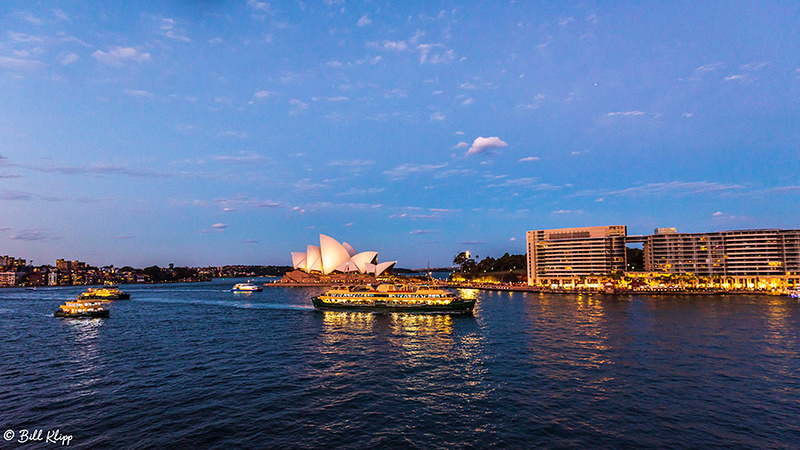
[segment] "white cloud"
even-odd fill
[[[719,68],[724,67],[725,64],[721,62],[715,62],[698,67],[695,71],[701,73],[711,72],[714,71]]]
[[[57,9],[53,11],[54,16],[59,19],[65,21],[69,22],[70,20],[69,16],[63,10]]]
[[[367,26],[373,23],[372,22],[369,18],[368,15],[364,14],[366,15],[361,16],[357,23],[357,27],[361,27]]]
[[[468,98],[463,101],[462,100],[461,106],[466,106],[470,105],[474,103],[474,99],[470,98]]]
[[[360,65],[364,64],[368,64],[373,65],[377,64],[382,58],[381,56],[369,57],[369,56],[362,59],[357,60],[356,63]]]
[[[433,112],[435,113],[431,114],[430,119],[433,122],[437,122],[446,120],[446,115],[440,112]]]
[[[42,20],[34,16],[30,15],[27,15],[23,18],[27,21],[35,25],[40,26],[43,24]]]
[[[18,42],[31,42],[40,43],[44,42],[44,38],[39,36],[35,36],[23,33],[9,31],[7,34],[11,40]]]
[[[759,62],[757,63],[751,63],[742,65],[738,68],[741,70],[748,71],[755,71],[759,70],[764,67],[769,63],[765,62]]]
[[[79,60],[79,58],[77,54],[73,53],[68,53],[60,58],[59,62],[63,65],[68,65],[73,63]]]
[[[479,137],[475,139],[472,145],[466,154],[467,155],[480,154],[486,151],[491,149],[507,147],[509,145],[500,139],[501,138],[494,136],[496,137]]]
[[[339,68],[343,66],[343,65],[344,64],[339,61],[334,61],[327,62],[326,65],[333,68]]]
[[[254,11],[258,11],[266,13],[270,13],[270,7],[268,3],[258,1],[254,0],[247,0],[247,6],[253,10]]]
[[[35,70],[40,68],[45,65],[39,61],[32,60],[26,59],[12,58],[3,56],[0,56],[0,68],[3,68],[19,70]]]
[[[233,130],[229,130],[220,133],[219,136],[226,137],[233,137],[241,139],[247,138],[248,134],[247,133]]]
[[[137,90],[127,89],[123,91],[126,95],[133,97],[142,98],[153,98],[154,94],[148,91],[144,90]]]
[[[184,42],[192,42],[191,38],[185,35],[185,30],[168,30],[163,34],[168,38],[179,41]]]
[[[631,117],[640,116],[645,114],[645,112],[636,110],[632,110],[634,111],[624,111],[610,112],[605,115],[605,117],[615,117],[613,116]]]
[[[724,78],[724,81],[729,81],[740,80],[744,78],[744,76],[742,75],[737,74],[735,75],[728,76]]]
[[[452,149],[460,149],[469,147],[469,144],[465,142],[462,141],[455,145]]]
[[[733,191],[745,189],[745,186],[733,184],[723,184],[718,182],[698,181],[692,181],[688,182],[680,181],[671,181],[673,182],[651,183],[640,186],[633,187],[615,190],[587,191],[580,192],[575,195],[582,196],[594,196],[598,195],[605,196],[617,195],[622,196],[661,196],[663,195],[676,196],[711,194],[720,194],[729,193]]]
[[[237,154],[232,156],[228,155],[222,156],[213,156],[210,158],[214,161],[222,163],[239,164],[243,164],[248,165],[262,162],[265,158],[264,156],[256,153],[250,152],[240,152]]]
[[[174,28],[175,23],[174,19],[168,18],[162,18],[161,25],[160,29],[165,31]]]
[[[518,163],[519,162],[526,162],[539,161],[540,159],[539,157],[531,156],[519,159]]]
[[[216,223],[212,225],[212,228],[220,230],[227,228],[229,226],[226,224],[220,223]]]
[[[720,211],[718,211],[714,213],[711,215],[714,217],[719,217],[724,215],[725,214]]]
[[[254,95],[255,98],[259,100],[265,100],[269,98],[272,94],[270,91],[264,90],[259,90],[261,91],[257,91]]]
[[[407,49],[407,43],[404,41],[387,41],[383,43],[383,48],[387,50],[403,51]]]
[[[409,232],[409,234],[413,235],[430,234],[437,233],[437,231],[435,230],[424,230],[420,229],[418,230],[414,230]]]
[[[428,172],[446,167],[446,164],[428,164],[420,165],[404,164],[395,168],[382,172],[391,180],[397,180],[406,178],[412,174],[424,172]]]
[[[120,66],[128,62],[135,62],[140,63],[151,60],[151,54],[140,52],[136,49],[131,47],[118,47],[113,48],[107,52],[98,50],[91,55],[100,62],[114,66]]]
[[[294,115],[307,110],[309,105],[306,103],[298,99],[293,99],[289,101],[293,108],[290,112],[290,114]]]

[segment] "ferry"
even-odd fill
[[[81,293],[78,297],[79,300],[97,299],[109,301],[114,300],[123,300],[130,299],[130,294],[120,291],[118,287],[113,285],[109,285],[101,288],[90,288],[85,292]]]
[[[67,301],[54,312],[54,317],[75,318],[96,318],[109,317],[109,311],[103,307],[101,301],[88,301],[77,299],[79,300]]]
[[[337,286],[312,299],[312,304],[316,309],[326,311],[357,311],[379,313],[429,313],[452,314],[472,314],[476,299],[464,299],[456,296],[450,292],[434,287],[409,285],[407,286],[384,283],[376,287],[368,286]]]
[[[263,288],[256,285],[251,282],[245,282],[243,283],[238,283],[232,288],[233,292],[259,292],[263,290]]]

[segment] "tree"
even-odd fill
[[[476,264],[474,259],[470,257],[470,254],[467,250],[466,252],[462,252],[457,255],[456,256],[453,261],[454,264],[460,266],[460,271],[463,273],[473,273],[476,269]]]
[[[632,247],[626,247],[626,251],[627,269],[630,271],[644,271],[644,254],[643,250],[638,248]]]

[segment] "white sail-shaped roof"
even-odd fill
[[[306,270],[307,272],[316,271],[322,271],[321,248],[313,245],[307,245]]]
[[[341,265],[345,263],[350,259],[350,255],[344,246],[334,239],[326,235],[320,234],[320,241],[322,272],[327,275],[335,270]]]
[[[368,251],[366,252],[362,252],[352,257],[351,260],[356,266],[360,273],[367,273],[368,271],[366,265],[372,262],[376,258],[378,253],[373,251]]]
[[[291,252],[293,267],[295,269],[301,269],[306,270],[306,253],[302,252]]]
[[[377,264],[376,267],[375,271],[375,275],[378,276],[382,273],[388,269],[393,267],[397,262],[398,261],[388,261],[390,262],[385,262]]]
[[[342,245],[347,251],[350,257],[352,257],[356,255],[358,253],[353,246],[352,246],[346,242],[343,242]]]
[[[320,272],[325,275],[336,271],[344,273],[352,272],[367,273],[379,275],[396,264],[396,261],[377,264],[377,258],[378,252],[372,251],[357,253],[354,247],[346,242],[342,243],[326,235],[320,234],[320,246],[308,245],[306,252],[291,252],[293,268],[309,272]]]
[[[358,270],[356,266],[350,261],[352,260],[348,260],[348,261],[342,264],[335,269],[337,271],[344,273],[357,272]]]

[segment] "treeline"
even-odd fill
[[[525,254],[516,254],[514,255],[507,253],[498,258],[490,257],[486,257],[477,262],[468,252],[462,252],[454,258],[453,263],[461,268],[457,274],[465,279],[486,278],[491,278],[501,282],[515,282],[524,280],[527,272],[527,258]]]

